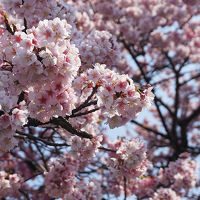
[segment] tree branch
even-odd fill
[[[75,129],[67,120],[62,117],[57,117],[59,118],[53,118],[47,122],[43,123],[36,119],[28,118],[28,122],[25,126],[25,127],[30,126],[38,127],[39,126],[49,124],[53,124],[57,126],[59,126],[66,130],[72,134],[79,136],[83,138],[85,138],[92,139],[93,137],[92,135],[84,131],[78,130]]]
[[[98,86],[96,85],[93,89],[92,93],[91,93],[85,101],[84,103],[83,103],[78,107],[72,111],[72,115],[73,114],[88,106],[89,106],[89,102],[95,93],[97,92]],[[96,101],[92,102],[96,104]]]
[[[66,119],[77,117],[86,115],[94,112],[100,109],[101,108],[95,108],[93,109],[88,111],[75,114],[69,115],[71,116],[66,116]]]
[[[15,135],[15,137],[25,139],[27,138],[35,141],[39,141],[47,145],[52,146],[59,146],[61,147],[66,146],[70,146],[65,143],[56,143],[47,141],[39,137],[34,136],[29,134],[24,133],[20,131],[16,130],[16,133],[19,133]]]
[[[131,120],[131,122],[135,124],[148,131],[152,132],[157,135],[158,135],[167,139],[169,139],[168,136],[163,133],[162,133],[150,128],[151,127],[147,127],[138,122],[134,120]]]

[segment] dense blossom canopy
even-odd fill
[[[198,190],[191,190],[199,187],[197,156],[199,155],[200,135],[199,131],[200,109],[199,95],[200,87],[200,22],[199,18],[200,10],[200,2],[196,0],[55,0],[0,0],[0,188],[0,196],[1,200],[18,199],[42,199],[46,200],[62,198],[64,200],[105,200],[121,198],[125,200],[132,199],[147,200],[180,200],[184,198],[197,200],[200,194]],[[126,125],[118,137],[111,135],[109,130]],[[138,119],[141,112],[148,113],[144,118]]]

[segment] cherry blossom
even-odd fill
[[[40,199],[49,200],[53,198],[80,200],[104,200],[121,198],[127,200],[135,198],[139,199],[162,200],[198,199],[200,182],[198,177],[199,133],[200,110],[199,104],[200,78],[199,67],[200,56],[199,1],[173,0],[63,0],[1,0],[0,5],[0,178],[0,199]]]

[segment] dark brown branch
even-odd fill
[[[155,99],[163,106],[167,109],[171,116],[175,115],[174,114],[171,110],[169,106],[163,102],[159,97],[158,99],[155,95]]]
[[[97,85],[93,88],[92,92],[85,101],[85,102],[81,104],[81,105],[72,111],[72,115],[73,114],[88,106],[89,106],[89,102],[95,93],[97,92],[98,86]]]
[[[32,175],[32,176],[24,180],[23,182],[26,182],[32,179],[32,178],[36,178],[35,177],[43,174],[41,171],[40,173]]]
[[[176,84],[175,89],[175,93],[174,108],[174,114],[172,120],[173,118],[172,125],[172,129],[171,131],[172,137],[176,142],[177,140],[177,136],[176,129],[178,121],[178,117],[179,101],[179,93],[180,89],[179,78],[179,72],[177,72],[174,68],[175,75],[176,73],[175,86]]]
[[[185,58],[183,62],[180,66],[178,70],[179,74],[180,77],[180,75],[181,69],[187,64],[189,64],[188,61],[189,60],[189,56]]]
[[[196,79],[200,78],[200,73],[196,75],[191,77],[190,79],[183,81],[185,82],[180,83],[180,86],[182,86],[187,83],[195,79]]]
[[[25,17],[24,18],[24,26],[25,28],[21,31],[24,32],[25,32],[25,34],[28,28],[27,23],[27,21]]]
[[[142,68],[142,67],[136,58],[136,56],[132,51],[128,44],[126,44],[126,43],[123,39],[122,42],[127,50],[128,50],[129,53],[137,65],[140,70],[142,75],[144,79],[147,83],[151,80],[150,79],[146,77],[146,76],[143,69]]]
[[[19,189],[19,192],[24,196],[26,200],[30,200],[29,196],[26,192],[21,189]]]
[[[46,171],[50,171],[49,170],[47,163],[47,159],[46,161],[44,154],[41,150],[37,142],[35,140],[34,143],[37,149],[41,156],[41,160],[42,160]]]
[[[92,135],[87,133],[87,132],[79,130],[76,130],[68,121],[61,117],[57,117],[59,118],[54,118],[51,120],[49,121],[53,124],[61,127],[66,130],[72,134],[79,136],[83,138],[85,138],[92,139],[93,137]]]
[[[175,73],[177,72],[176,69],[175,65],[170,57],[169,55],[168,57],[168,53],[164,51],[163,52],[163,53],[167,59],[170,64],[172,68]]]
[[[6,27],[6,28],[8,31],[9,32],[13,35],[14,35],[14,32],[11,27],[8,21],[8,19],[7,15],[4,15],[4,20]]]
[[[97,148],[104,151],[107,151],[114,152],[115,154],[116,150],[115,150],[103,147],[99,147]]]
[[[168,136],[163,133],[159,132],[155,130],[145,126],[138,122],[134,120],[131,120],[131,122],[135,124],[148,131],[152,132],[157,135],[158,135],[167,139],[169,139]]]
[[[27,138],[34,141],[39,141],[47,145],[56,147],[58,146],[62,147],[64,146],[69,147],[71,146],[65,143],[56,143],[47,141],[39,137],[34,136],[29,134],[24,133],[20,131],[15,131],[20,135],[15,135],[15,137],[25,139]],[[103,147],[98,147],[98,149],[105,151],[116,152],[116,150],[108,148],[101,146]]]
[[[17,104],[18,102],[18,104],[24,100],[24,98],[25,92],[23,91],[19,94],[18,99]]]
[[[75,114],[73,114],[69,116],[65,117],[68,119],[68,118],[72,118],[86,115],[94,112],[100,109],[101,108],[95,108],[93,109],[88,111]]]
[[[130,45],[127,45],[125,41],[122,41],[125,47],[128,51],[137,65],[144,79],[147,83],[150,82],[150,78],[146,77],[146,75],[142,67],[136,57],[136,56],[131,50],[129,46]],[[159,115],[163,125],[168,135],[169,135],[169,131],[167,126],[165,122],[165,120],[163,116],[159,106],[155,97],[154,99],[154,101]],[[154,94],[156,98],[155,92]],[[153,91],[154,93],[154,89]]]
[[[161,112],[160,108],[158,104],[158,102],[155,97],[154,102],[155,104],[160,118],[164,127],[166,132],[167,132],[168,136],[170,133],[170,132],[167,126],[164,118]]]
[[[187,151],[192,154],[196,155],[200,154],[200,148],[198,147],[191,147],[189,145]]]
[[[156,82],[155,82],[150,85],[154,86],[158,85],[164,82],[167,82],[172,79],[175,79],[175,76],[171,76],[171,77],[166,78]],[[183,75],[183,74],[182,73],[182,75]]]
[[[19,135],[15,135],[15,137],[25,139],[27,138],[32,140],[35,141],[39,141],[47,145],[52,146],[61,146],[59,147],[66,146],[70,146],[65,143],[56,143],[47,141],[39,137],[38,137],[28,134],[22,132],[17,130],[16,133],[20,134]]]
[[[179,102],[179,87],[180,89],[179,79],[180,75],[179,77],[181,67],[180,66],[179,70],[176,70],[176,66],[173,62],[172,58],[169,56],[167,52],[163,51],[163,53],[167,59],[172,68],[172,69],[175,74],[175,91],[174,108],[174,112],[172,116],[172,122],[171,131],[168,132],[168,133],[170,137],[174,147],[177,151],[178,152],[180,151],[179,146],[177,142],[177,134],[176,129],[178,121],[178,116]],[[186,61],[185,60],[181,66],[183,66]]]
[[[180,25],[179,29],[181,29],[192,19],[193,15],[191,15],[187,20]]]
[[[28,123],[24,125],[24,127],[33,126],[33,127],[37,127],[43,125],[51,123],[49,121],[45,123],[43,123],[36,119],[28,117]]]
[[[175,79],[176,76],[173,76],[166,78],[159,81],[157,81],[151,84],[153,86],[155,86],[164,82],[168,81],[172,79]],[[185,83],[186,81],[186,83],[189,82],[189,81],[194,79],[200,77],[200,74],[198,74],[192,77],[188,80],[187,80],[180,84],[180,86],[184,85]],[[180,73],[179,72],[179,77],[181,77],[187,74],[189,74],[193,72],[191,71],[186,71],[188,72]]]
[[[57,126],[57,127],[59,126],[66,130],[72,134],[79,136],[83,138],[85,138],[92,139],[93,137],[92,135],[84,131],[78,130],[75,129],[67,120],[62,117],[57,117],[59,118],[53,118],[47,122],[43,123],[38,120],[30,118],[28,118],[28,122],[25,126],[25,127],[30,126],[38,127],[39,126],[49,124],[53,124]]]
[[[184,124],[184,126],[188,125],[191,121],[199,115],[200,115],[200,105],[198,108],[194,110],[191,114],[180,122],[180,125],[183,126]]]

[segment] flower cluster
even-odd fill
[[[15,174],[11,174],[7,173],[4,171],[0,171],[0,197],[2,198],[10,196],[15,195],[15,194],[18,190],[21,187],[22,179],[19,175]]]
[[[1,143],[0,147],[0,151],[2,152],[6,152],[10,150],[15,146],[16,146],[18,142],[17,141],[14,137],[15,132],[16,130],[20,130],[22,126],[26,124],[27,120],[27,116],[28,112],[24,104],[25,102],[23,101],[17,106],[13,108],[8,112],[3,113],[0,117],[0,143]],[[2,108],[2,110],[4,110],[6,111],[7,109]],[[1,103],[0,106],[2,107]]]
[[[188,193],[190,188],[195,186],[198,177],[197,174],[195,172],[197,168],[197,165],[195,161],[191,160],[188,153],[185,153],[181,154],[178,160],[174,162],[170,162],[168,168],[167,168],[164,170],[161,169],[160,172],[159,178],[161,183],[167,186],[167,185],[171,185],[170,188],[180,195],[182,194],[182,190],[180,189],[184,189],[184,191],[186,194]]]
[[[117,65],[121,58],[121,57],[119,45],[117,44],[116,40],[109,32],[105,31],[99,31],[95,30],[88,34],[87,37],[80,41],[78,41],[77,46],[79,46],[81,60],[82,64],[82,68],[91,68],[91,66],[95,63],[103,63],[110,67],[113,65]]]
[[[78,161],[73,159],[72,157],[66,155],[65,159],[60,159],[55,162],[52,161],[51,165],[50,163],[50,168],[49,172],[46,173],[45,178],[45,182],[46,188],[45,186],[45,191],[50,197],[59,198],[64,196],[65,194],[73,192],[72,191],[73,185],[75,181],[75,176],[78,164]]]
[[[64,200],[75,200],[79,199],[84,200],[101,200],[103,196],[101,187],[100,183],[96,180],[89,180],[88,183],[86,183],[83,181],[77,182],[73,189],[72,193],[71,194],[67,194],[64,196]]]
[[[157,177],[146,176],[142,176],[142,177],[135,179],[131,179],[130,182],[127,183],[131,186],[129,186],[129,190],[130,194],[131,194],[135,193],[133,194],[137,195],[138,198],[142,198],[146,196],[153,196],[155,192],[156,188],[159,184]]]
[[[3,56],[7,63],[11,63],[11,70],[7,75],[12,82],[17,83],[13,86],[19,91],[23,89],[26,90],[29,103],[28,108],[30,112],[30,116],[37,118],[43,121],[48,120],[53,116],[57,116],[70,114],[76,100],[73,90],[70,86],[80,66],[80,60],[78,54],[78,50],[74,45],[70,44],[70,33],[71,26],[64,20],[60,20],[58,17],[53,20],[48,20],[40,21],[36,28],[28,29],[26,34],[23,32],[16,32],[11,38],[10,46],[4,42],[5,46],[3,52]],[[8,85],[9,92],[13,85],[13,84]],[[5,39],[10,40],[10,36]]]
[[[149,199],[152,200],[164,200],[162,199],[169,200],[181,200],[181,197],[176,194],[176,192],[171,189],[167,188],[161,188],[157,190],[154,194],[152,198]]]
[[[96,64],[93,69],[89,69],[83,74],[75,80],[76,85],[75,85],[77,89],[82,90],[86,87],[96,86],[95,85],[99,86],[96,96],[97,96],[97,105],[101,108],[103,113],[109,117],[108,122],[110,128],[114,128],[123,125],[131,119],[136,117],[141,111],[143,107],[149,107],[153,100],[154,96],[152,92],[151,93],[152,87],[148,85],[141,87],[141,88],[133,83],[133,80],[128,77],[128,75],[121,75],[115,72],[105,68],[106,65]]]
[[[44,20],[39,22],[38,26],[27,30],[28,35],[21,32],[16,32],[14,36],[15,42],[17,42],[17,47],[14,48],[15,55],[6,55],[6,60],[14,64],[13,71],[17,80],[21,84],[23,84],[22,81],[25,81],[27,86],[27,81],[29,81],[32,87],[33,83],[39,81],[38,85],[45,82],[50,83],[54,80],[56,75],[60,79],[64,79],[65,82],[62,84],[70,84],[74,77],[75,77],[80,66],[80,60],[78,56],[78,50],[74,45],[70,44],[70,37],[71,27],[66,20],[60,20],[58,17],[53,20]],[[26,77],[26,80],[23,78]]]
[[[123,139],[120,142],[113,145],[112,148],[117,148],[117,149],[116,153],[112,153],[109,158],[107,162],[107,164],[110,170],[117,176],[124,176],[127,178],[135,178],[140,176],[144,174],[146,171],[151,165],[148,161],[147,158],[145,146],[139,139],[140,138],[136,138],[129,140]]]
[[[28,28],[34,26],[40,22],[38,21],[44,20],[42,19],[47,19],[51,20],[57,17],[61,18],[62,19],[66,19],[70,23],[74,22],[75,19],[74,8],[68,4],[62,4],[62,2],[53,0],[43,1],[33,0],[27,0],[23,1],[19,0],[12,0],[8,2],[7,0],[2,0],[2,5],[4,10],[16,18],[12,19],[14,22],[16,21],[21,24],[22,27],[23,23],[23,19],[25,18],[27,23]]]
[[[79,168],[82,169],[84,169],[95,156],[95,155],[98,151],[98,147],[102,146],[101,145],[102,137],[100,134],[99,136],[97,135],[90,140],[86,139],[81,139],[81,138],[77,136],[73,136],[71,137],[69,142],[67,143],[72,146],[71,147],[70,155],[71,155],[75,158],[73,159],[78,159],[80,164]]]
[[[82,164],[76,159],[76,160],[72,157],[68,155],[65,155],[65,158],[61,160],[61,158],[59,159],[55,162],[50,163],[50,168],[49,172],[46,172],[45,177],[45,191],[48,196],[56,198],[62,198],[67,200],[69,199],[76,200],[74,199],[91,200],[98,200],[102,199],[102,193],[100,183],[96,180],[89,180],[87,184],[83,181],[78,181],[75,179],[76,171],[78,170],[78,166]]]

